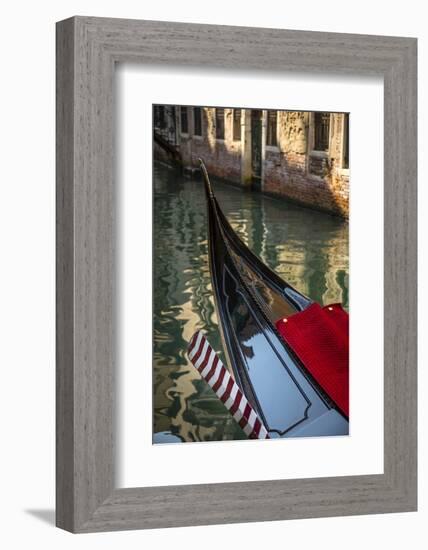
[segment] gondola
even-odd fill
[[[238,385],[262,420],[270,437],[286,437],[348,435],[349,419],[308,369],[294,349],[286,341],[279,330],[278,320],[284,323],[301,312],[308,311],[315,303],[284,281],[264,264],[242,241],[232,228],[222,211],[215,197],[205,165],[201,159],[200,164],[206,191],[208,219],[209,262],[217,315],[226,361]]]

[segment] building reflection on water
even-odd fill
[[[189,341],[195,330],[202,329],[210,342],[224,360],[217,324],[208,263],[206,205],[202,182],[188,179],[167,166],[154,163],[154,252],[153,256],[154,292],[153,303],[154,321],[153,370],[154,413],[154,442],[203,441],[245,439],[245,435],[209,387],[202,379],[187,359],[186,350]],[[248,246],[268,265],[297,289],[322,304],[340,302],[348,309],[348,224],[340,219],[255,193],[243,191],[214,179],[213,184],[218,201],[234,228]]]

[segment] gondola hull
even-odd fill
[[[331,400],[311,376],[275,328],[275,320],[281,316],[287,316],[304,310],[313,302],[281,279],[258,259],[236,235],[221,210],[214,196],[205,166],[201,163],[204,178],[208,209],[209,261],[217,314],[227,363],[237,382],[250,402],[262,419],[271,437],[282,437],[347,435],[349,428],[348,419],[336,408]]]

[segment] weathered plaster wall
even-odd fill
[[[342,115],[333,115],[332,141],[335,145],[334,152],[336,158],[332,158],[332,143],[329,154],[311,151],[311,146],[309,132],[309,113],[301,112],[280,112],[278,123],[278,147],[266,147],[263,183],[263,191],[286,197],[303,205],[320,209],[347,217],[349,212],[349,176],[342,175],[342,170],[337,167],[337,160],[342,144],[340,133],[342,127],[339,123]]]
[[[232,109],[225,109],[225,140],[216,139],[215,116],[215,108],[205,108],[202,112],[202,137],[194,136],[192,130],[194,122],[193,119],[193,109],[189,109],[189,135],[181,134],[180,139],[180,149],[184,165],[194,167],[199,166],[198,162],[198,158],[202,158],[206,165],[209,173],[221,178],[226,179],[239,184],[241,179],[241,141],[233,141],[233,124]]]

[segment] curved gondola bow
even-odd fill
[[[284,437],[338,435],[348,434],[348,420],[313,377],[278,331],[276,321],[306,310],[313,302],[284,281],[264,264],[242,241],[232,228],[218,204],[204,162],[200,160],[206,193],[208,210],[209,262],[217,314],[224,350],[228,365],[236,381],[253,407],[261,417],[271,437]]]

